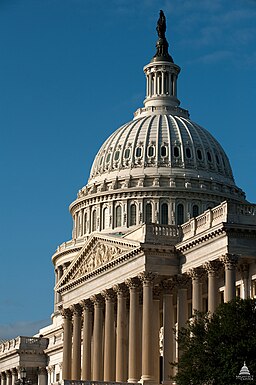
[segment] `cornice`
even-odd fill
[[[176,249],[181,252],[192,248],[213,239],[214,238],[225,235],[226,231],[223,225],[223,223],[221,223],[221,224],[205,231],[205,232],[199,234],[183,242],[181,242],[176,245]]]

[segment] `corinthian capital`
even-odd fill
[[[238,262],[238,255],[234,254],[226,253],[228,254],[223,255],[220,257],[220,261],[224,264],[226,269],[229,270],[234,269],[236,266]]]
[[[140,273],[138,277],[139,277],[139,278],[145,286],[146,285],[153,285],[153,283],[156,277],[156,274],[152,272],[144,272]]]
[[[138,277],[134,277],[132,278],[128,278],[125,282],[125,283],[129,288],[130,289],[139,289],[141,285],[140,281]]]
[[[73,304],[70,309],[71,309],[72,312],[74,316],[81,316],[82,312],[82,308],[81,308],[80,304]]]
[[[72,310],[71,312],[70,308],[62,308],[61,310],[61,314],[64,319],[67,319],[72,320]]]
[[[114,293],[113,289],[106,289],[101,292],[102,297],[106,300],[111,300],[112,302],[115,301],[116,297],[115,292]]]

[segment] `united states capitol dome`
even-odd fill
[[[164,14],[161,10],[157,26],[158,39],[156,45],[156,54],[144,68],[146,79],[146,95],[143,107],[135,111],[133,119],[116,130],[104,143],[98,152],[93,163],[88,182],[78,193],[77,199],[69,206],[74,222],[73,237],[81,237],[95,231],[112,232],[126,232],[131,227],[147,222],[152,222],[164,225],[180,224],[225,200],[240,202],[245,200],[245,193],[236,186],[228,158],[218,141],[205,129],[190,119],[188,111],[180,107],[180,102],[177,96],[177,82],[180,69],[174,62],[168,51],[168,43],[165,36],[166,22]]]

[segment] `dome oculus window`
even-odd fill
[[[165,146],[161,146],[161,155],[162,157],[166,157],[167,155],[167,147]]]
[[[178,158],[180,156],[180,152],[179,147],[175,146],[173,150],[174,156],[174,157]]]
[[[114,156],[114,160],[117,161],[119,159],[120,151],[116,151]]]
[[[141,147],[137,147],[135,152],[135,156],[138,158],[140,158],[142,155],[142,148]]]
[[[148,149],[148,155],[149,157],[153,157],[154,155],[154,146],[149,146]]]
[[[207,153],[207,158],[209,162],[212,162],[212,157],[210,152],[208,150]]]
[[[191,152],[190,148],[187,147],[186,150],[186,157],[190,159],[191,157]]]
[[[109,163],[110,161],[111,154],[110,152],[107,156],[106,161],[106,163]]]
[[[202,160],[203,158],[202,151],[199,149],[197,149],[197,156],[199,160]]]
[[[125,151],[124,156],[125,159],[129,159],[130,157],[130,150],[128,147]]]

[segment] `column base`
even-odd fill
[[[139,381],[140,384],[147,385],[159,385],[159,382],[154,379],[151,378],[146,376],[143,376]]]

